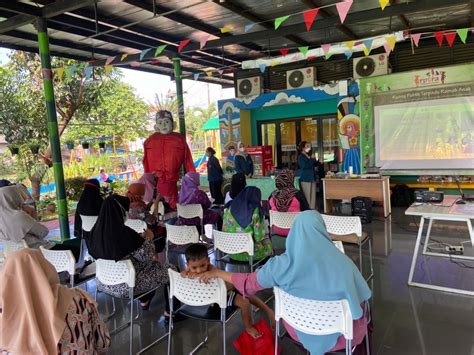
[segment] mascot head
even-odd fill
[[[161,110],[157,112],[156,117],[156,123],[154,127],[155,131],[162,134],[168,134],[172,132],[173,130],[173,118],[171,112],[165,110]]]

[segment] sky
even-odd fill
[[[128,69],[122,69],[124,75],[123,80],[131,85],[135,88],[137,94],[150,103],[154,103],[155,94],[166,96],[170,93],[173,97],[176,91],[174,82],[167,76],[149,73]],[[234,88],[222,89],[221,85],[213,84],[209,84],[198,81],[183,79],[184,101],[184,106],[204,107],[208,107],[208,101],[212,102],[216,102],[221,99],[230,98],[234,97]],[[11,50],[0,48],[0,65],[5,65],[8,61],[7,53]]]

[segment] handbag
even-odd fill
[[[275,344],[274,333],[262,318],[259,322],[254,325],[261,335],[259,338],[254,338],[244,330],[237,339],[234,343],[235,347],[241,355],[273,355],[275,352]],[[278,349],[278,354],[282,353],[280,347]]]

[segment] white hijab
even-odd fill
[[[33,218],[22,210],[23,199],[16,185],[10,186],[0,188],[0,239],[12,241],[16,243],[20,242],[31,229],[38,222]]]

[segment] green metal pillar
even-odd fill
[[[174,73],[176,85],[176,98],[178,106],[179,125],[180,133],[184,135],[186,133],[185,122],[184,110],[183,91],[181,72],[180,58],[177,57],[173,58]]]
[[[56,188],[57,207],[59,219],[61,238],[62,241],[70,239],[67,205],[62,161],[58,126],[53,84],[53,73],[51,69],[51,64],[49,46],[49,41],[47,31],[47,24],[45,19],[39,18],[37,21],[39,52],[41,60],[43,82],[47,114],[48,130],[51,148],[53,164],[53,169]]]

